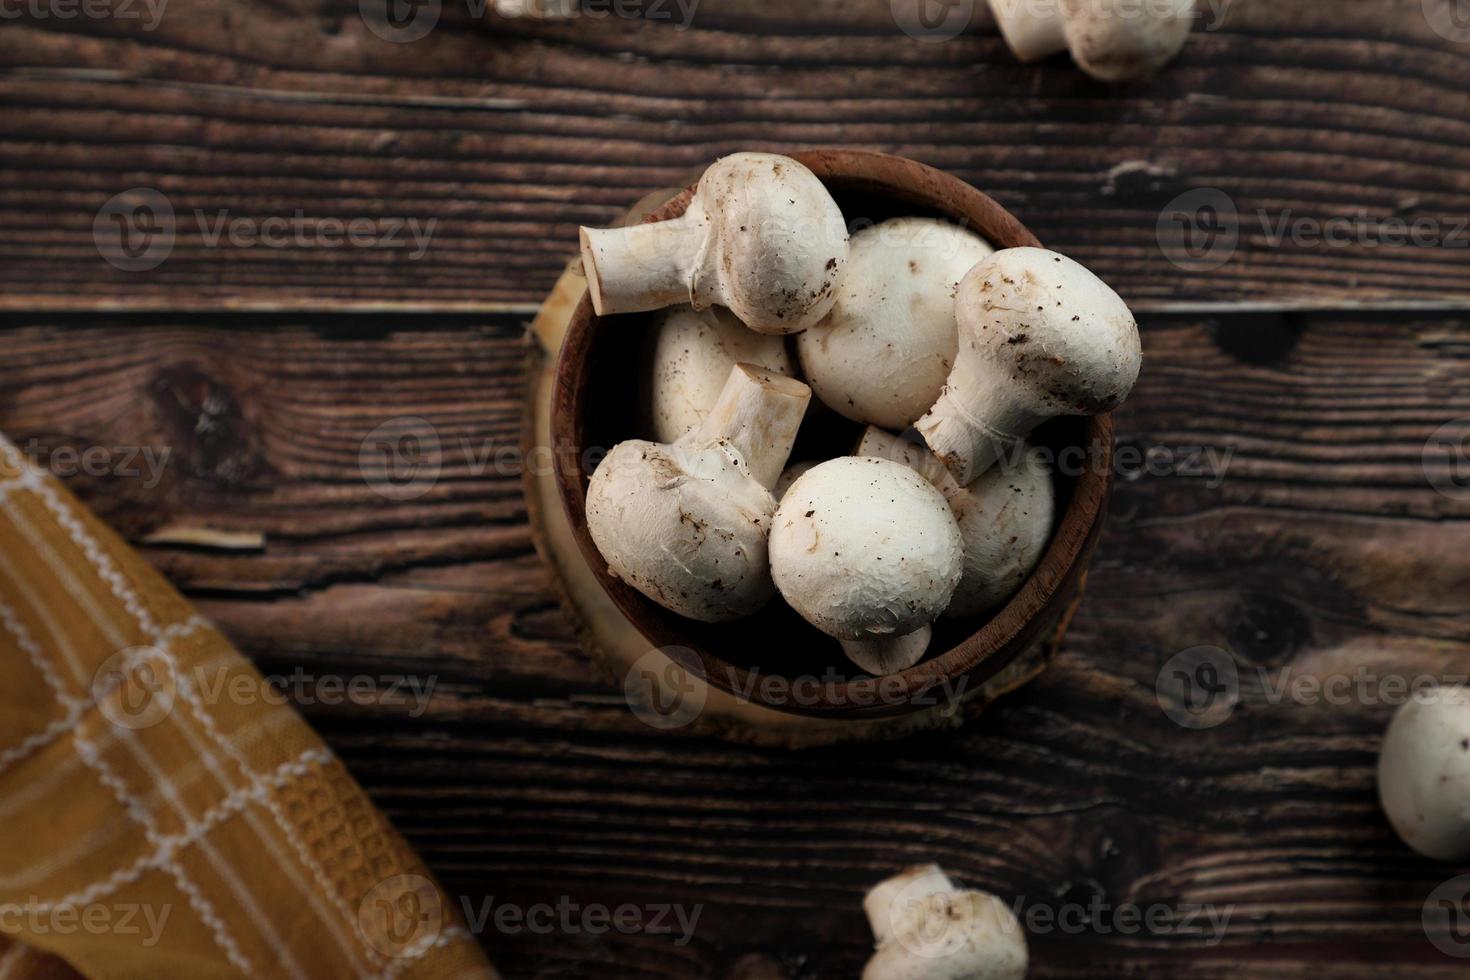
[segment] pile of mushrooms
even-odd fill
[[[777,594],[813,627],[834,638],[854,664],[875,676],[905,670],[926,655],[935,619],[983,617],[1004,605],[1032,573],[1051,535],[1056,503],[1051,473],[1032,454],[1026,437],[1050,417],[1106,413],[1126,397],[1141,367],[1137,326],[1122,300],[1084,267],[1039,247],[1001,250],[964,227],[927,217],[895,217],[848,236],[846,218],[819,179],[800,162],[772,153],[738,153],[715,162],[703,175],[683,216],[629,227],[581,230],[582,261],[597,314],[655,311],[638,391],[646,437],[615,445],[591,476],[586,505],[588,531],[612,573],[651,600],[694,621],[724,622],[755,614]],[[789,462],[812,396],[833,413],[866,426],[848,455]]]

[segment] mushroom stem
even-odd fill
[[[876,677],[883,677],[911,667],[922,659],[932,639],[932,628],[926,624],[911,632],[900,636],[872,636],[857,640],[839,639],[840,644],[848,658],[861,669]]]
[[[789,457],[811,396],[811,389],[803,383],[753,364],[739,362],[734,367],[718,399],[702,423],[679,442],[693,446],[726,440],[740,453],[752,477],[769,491],[774,488]]]
[[[1016,57],[1024,63],[1032,62],[1067,49],[1063,15],[1060,6],[1060,0],[990,0],[991,9],[1004,38]]]
[[[895,910],[895,905],[901,900],[911,903],[921,902],[933,896],[954,892],[954,884],[936,863],[913,867],[874,886],[864,897],[863,909],[868,919],[876,944],[883,944],[891,937]]]
[[[602,229],[583,227],[580,231],[582,263],[594,309],[598,316],[646,311],[692,301],[691,271],[701,255],[708,222],[701,212],[686,213],[678,217],[617,228]]]
[[[1026,403],[1008,396],[1009,392],[988,375],[989,363],[961,358],[957,362],[948,384],[936,404],[916,425],[931,450],[962,486],[970,483],[992,465],[1020,446],[1027,435],[1052,416],[1032,411]]]

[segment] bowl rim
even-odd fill
[[[789,714],[826,718],[891,717],[933,707],[930,691],[947,684],[946,694],[957,699],[996,675],[1036,641],[1043,630],[1055,629],[1063,608],[1083,583],[1090,555],[1101,533],[1112,477],[1110,462],[1115,442],[1112,413],[1082,420],[1086,445],[1096,453],[1073,482],[1071,498],[1057,519],[1046,550],[1019,590],[977,630],[949,649],[899,673],[876,679],[863,674],[830,682],[803,700],[764,697],[759,676],[783,676],[771,671],[753,672],[703,649],[672,626],[677,617],[612,575],[586,528],[585,500],[588,478],[582,465],[585,450],[577,437],[586,388],[575,380],[588,374],[588,355],[599,321],[585,288],[571,317],[555,367],[550,421],[553,465],[557,488],[578,546],[604,592],[646,640],[688,670],[736,698]],[[907,158],[865,150],[816,149],[786,154],[811,169],[820,180],[841,183],[841,194],[866,193],[915,204],[970,225],[998,249],[1041,245],[1027,227],[987,195],[955,176]],[[694,194],[692,185],[643,218],[645,224],[681,215]]]

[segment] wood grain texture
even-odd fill
[[[472,16],[463,0],[445,0],[438,28],[416,43],[392,44],[369,32],[353,0],[288,0],[244,8],[226,0],[171,0],[153,31],[147,19],[22,17],[0,34],[0,212],[12,232],[0,246],[0,307],[16,310],[529,309],[553,283],[582,223],[605,223],[639,195],[735,149],[789,150],[820,145],[885,149],[946,169],[992,194],[1048,243],[1093,267],[1139,308],[1159,310],[1234,302],[1279,307],[1464,306],[1470,298],[1470,249],[1269,240],[1282,220],[1431,221],[1435,239],[1470,245],[1470,94],[1464,86],[1470,46],[1433,31],[1424,11],[1454,0],[1243,0],[1211,6],[1181,59],[1154,81],[1114,91],[1089,80],[1060,56],[1036,67],[1016,64],[985,15],[947,43],[924,43],[901,32],[885,2],[704,0],[685,31],[666,21],[611,16],[555,21]],[[1210,272],[1175,268],[1158,244],[1160,212],[1181,193],[1203,187],[1226,191],[1241,215],[1241,247],[1224,267]],[[141,186],[164,194],[176,215],[177,237],[169,257],[151,271],[123,272],[102,261],[92,232],[99,210],[116,194]],[[433,233],[420,259],[410,247],[338,247],[211,240],[220,214],[250,221],[414,220]]]
[[[13,318],[0,365],[0,428],[21,446],[170,450],[161,483],[114,472],[66,478],[86,502],[135,539],[166,525],[264,534],[263,550],[142,549],[268,673],[433,676],[434,696],[421,717],[402,705],[307,703],[302,710],[453,891],[479,902],[678,903],[703,906],[692,943],[677,947],[668,935],[482,935],[506,976],[853,977],[869,952],[861,890],[908,863],[936,859],[964,880],[1035,907],[1211,904],[1233,910],[1221,945],[1198,934],[1033,933],[1033,978],[1463,976],[1424,939],[1420,908],[1435,885],[1469,869],[1417,859],[1394,839],[1375,802],[1372,768],[1388,705],[1272,702],[1280,679],[1368,669],[1382,676],[1470,674],[1470,493],[1438,494],[1427,479],[1422,448],[1439,425],[1470,414],[1470,322],[1410,316],[1146,317],[1142,383],[1117,418],[1121,446],[1154,450],[1156,474],[1121,472],[1086,596],[1052,670],[962,732],[887,745],[785,754],[646,729],[574,644],[529,541],[516,466],[492,461],[518,439],[523,326],[516,318],[217,317],[207,321]],[[1155,678],[1171,655],[1201,643],[1230,650],[1241,671],[1241,704],[1220,727],[1192,732],[1170,722],[1155,701]],[[362,449],[376,427],[400,415],[426,419],[442,441],[441,477],[417,499],[388,500],[365,480]],[[1195,445],[1232,454],[1221,480],[1157,464]]]

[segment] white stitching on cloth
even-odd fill
[[[161,629],[110,560],[49,485],[42,480],[35,488],[47,508],[88,558],[100,577],[129,611],[142,629],[152,637],[174,675],[177,687],[207,735],[235,762],[242,774],[256,784],[260,778],[240,752],[220,733],[195,692],[194,686],[173,655],[170,639],[192,621],[205,621],[196,615],[180,624]],[[266,798],[260,801],[271,814],[280,830],[350,928],[346,932],[321,905],[320,896],[293,875],[293,884],[311,905],[356,968],[371,968],[380,957],[367,948],[365,938],[359,935],[360,945],[352,941],[351,934],[357,933],[355,916],[274,800]],[[251,820],[251,824],[265,845],[274,849],[274,840]],[[208,766],[225,787],[229,785],[204,751]]]
[[[57,899],[19,905],[11,903],[0,906],[0,910],[8,913],[46,911],[57,908],[86,905],[106,896],[125,884],[136,882],[146,870],[166,870],[174,855],[198,842],[227,818],[242,810],[247,804],[268,790],[281,787],[306,774],[313,765],[321,766],[329,764],[334,758],[328,750],[308,749],[295,759],[283,763],[263,779],[259,787],[242,787],[220,801],[198,820],[188,824],[183,833],[157,836],[152,853],[138,857],[131,865],[116,871],[108,878]]]
[[[132,819],[139,825],[150,842],[155,842],[159,835],[151,817],[128,792],[126,787],[101,758],[95,747],[83,736],[79,723],[72,731],[72,739],[82,760],[97,773],[99,780],[110,789]],[[208,902],[189,878],[182,867],[171,862],[166,869],[173,876],[177,886],[186,896],[201,920],[211,927],[215,940],[232,963],[248,975],[254,971]],[[46,660],[44,653],[26,628],[6,605],[11,616],[0,618],[19,646],[33,656]],[[75,701],[59,685],[59,677],[53,669],[42,671],[43,677],[60,704],[70,712]]]

